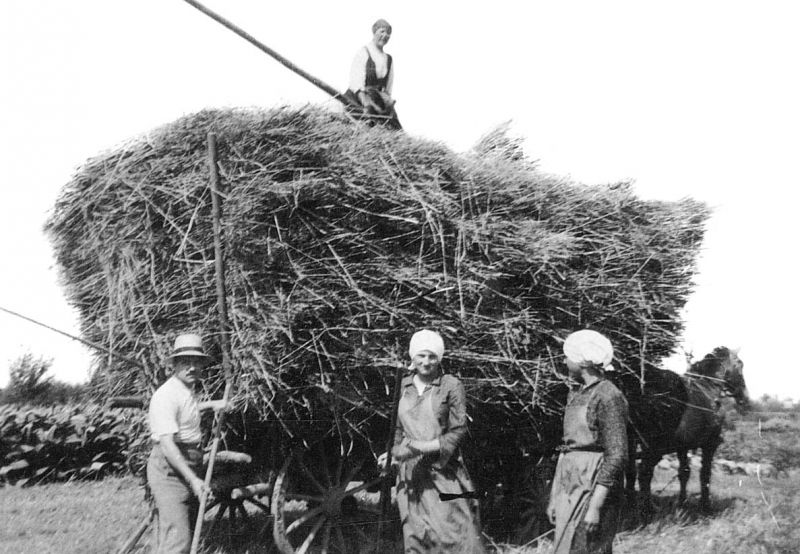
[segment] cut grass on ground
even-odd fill
[[[628,515],[625,529],[618,536],[614,551],[619,554],[673,554],[687,552],[701,554],[786,554],[800,552],[800,474],[794,473],[788,478],[773,479],[715,474],[712,479],[713,511],[703,515],[698,508],[696,471],[692,476],[689,501],[681,508],[676,503],[678,486],[674,471],[657,470],[653,490],[659,492],[654,499],[656,513],[649,522],[642,521],[633,509]],[[133,531],[148,511],[137,479],[126,477],[97,482],[56,484],[26,488],[6,487],[0,490],[0,552],[24,554],[68,553],[103,554],[111,552]],[[230,548],[225,540],[215,536],[214,546],[206,552],[266,553],[272,550],[268,546],[270,533],[265,528],[266,518],[255,519],[249,537],[235,537]],[[516,547],[501,545],[498,550],[505,554],[543,554],[549,551],[549,544],[536,546]],[[143,540],[139,553],[149,553],[148,540]],[[226,531],[224,523],[219,530]]]
[[[136,478],[111,478],[95,482],[74,482],[44,485],[24,488],[7,486],[0,489],[0,552],[26,554],[72,553],[105,554],[115,551],[115,547],[128,536],[146,514],[143,491]]]

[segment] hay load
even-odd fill
[[[216,329],[211,207],[206,160],[206,132],[216,132],[223,185],[227,275],[237,402],[261,419],[278,422],[286,435],[305,438],[331,430],[331,421],[355,434],[386,433],[393,358],[401,357],[411,331],[425,326],[441,331],[449,348],[444,367],[460,375],[467,386],[475,435],[505,427],[524,429],[533,441],[552,432],[545,422],[559,410],[560,340],[575,328],[594,327],[613,339],[621,366],[637,370],[642,359],[653,361],[670,353],[682,328],[679,312],[686,302],[708,209],[692,199],[671,203],[639,200],[626,182],[604,187],[587,187],[539,172],[502,130],[485,137],[472,151],[458,155],[439,143],[353,124],[342,116],[309,108],[301,110],[215,110],[184,117],[120,148],[86,161],[63,190],[48,225],[68,299],[79,310],[83,335],[116,351],[140,358],[148,369],[137,370],[104,356],[98,357],[95,381],[117,394],[151,390],[163,377],[163,363],[175,331],[200,328],[213,341]]]

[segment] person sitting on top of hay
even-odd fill
[[[583,330],[571,334],[564,342],[563,349],[569,374],[578,383],[569,393],[564,414],[563,431],[563,442],[553,481],[547,515],[555,525],[554,550],[556,554],[578,553],[607,554],[612,552],[612,544],[617,528],[621,499],[623,470],[627,460],[627,403],[622,393],[603,375],[613,359],[613,346],[605,336],[593,330]]]
[[[395,110],[395,102],[391,95],[394,77],[393,57],[384,51],[384,47],[391,37],[392,29],[391,25],[384,19],[379,19],[372,25],[373,39],[369,43],[358,51],[352,63],[349,88],[345,94],[351,104],[351,111],[357,114],[367,116],[369,121],[376,121],[391,129],[402,129]]]
[[[169,358],[172,366],[172,376],[155,391],[149,406],[149,424],[154,445],[147,463],[147,480],[158,511],[158,554],[180,554],[190,552],[193,526],[199,506],[198,498],[207,490],[203,480],[198,474],[202,462],[200,418],[200,411],[207,409],[219,410],[226,407],[222,400],[199,402],[194,389],[200,378],[200,373],[209,363],[211,359],[203,350],[201,337],[195,334],[182,334],[175,339],[173,351]]]
[[[440,364],[444,351],[443,339],[438,333],[423,329],[412,336],[409,347],[413,373],[402,380],[392,457],[400,465],[397,481],[397,500],[402,522],[405,553],[426,552],[472,554],[485,552],[477,524],[477,501],[468,498],[474,495],[474,488],[466,469],[459,447],[467,432],[466,396],[463,384],[454,376],[442,373]],[[380,466],[385,466],[387,454],[382,454],[378,459]]]

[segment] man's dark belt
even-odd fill
[[[602,452],[605,450],[601,447],[596,445],[578,446],[564,445],[559,445],[556,450],[563,453],[576,451],[583,452]]]
[[[197,465],[201,463],[202,459],[202,451],[200,443],[187,443],[175,441],[174,443],[178,448],[185,460],[191,465]],[[158,448],[163,456],[163,450],[160,443],[155,443],[155,447]]]

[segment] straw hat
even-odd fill
[[[180,357],[187,357],[192,356],[210,359],[211,357],[204,352],[202,342],[200,335],[194,334],[181,334],[176,337],[173,348],[173,352],[169,357],[169,359],[174,359]]]

